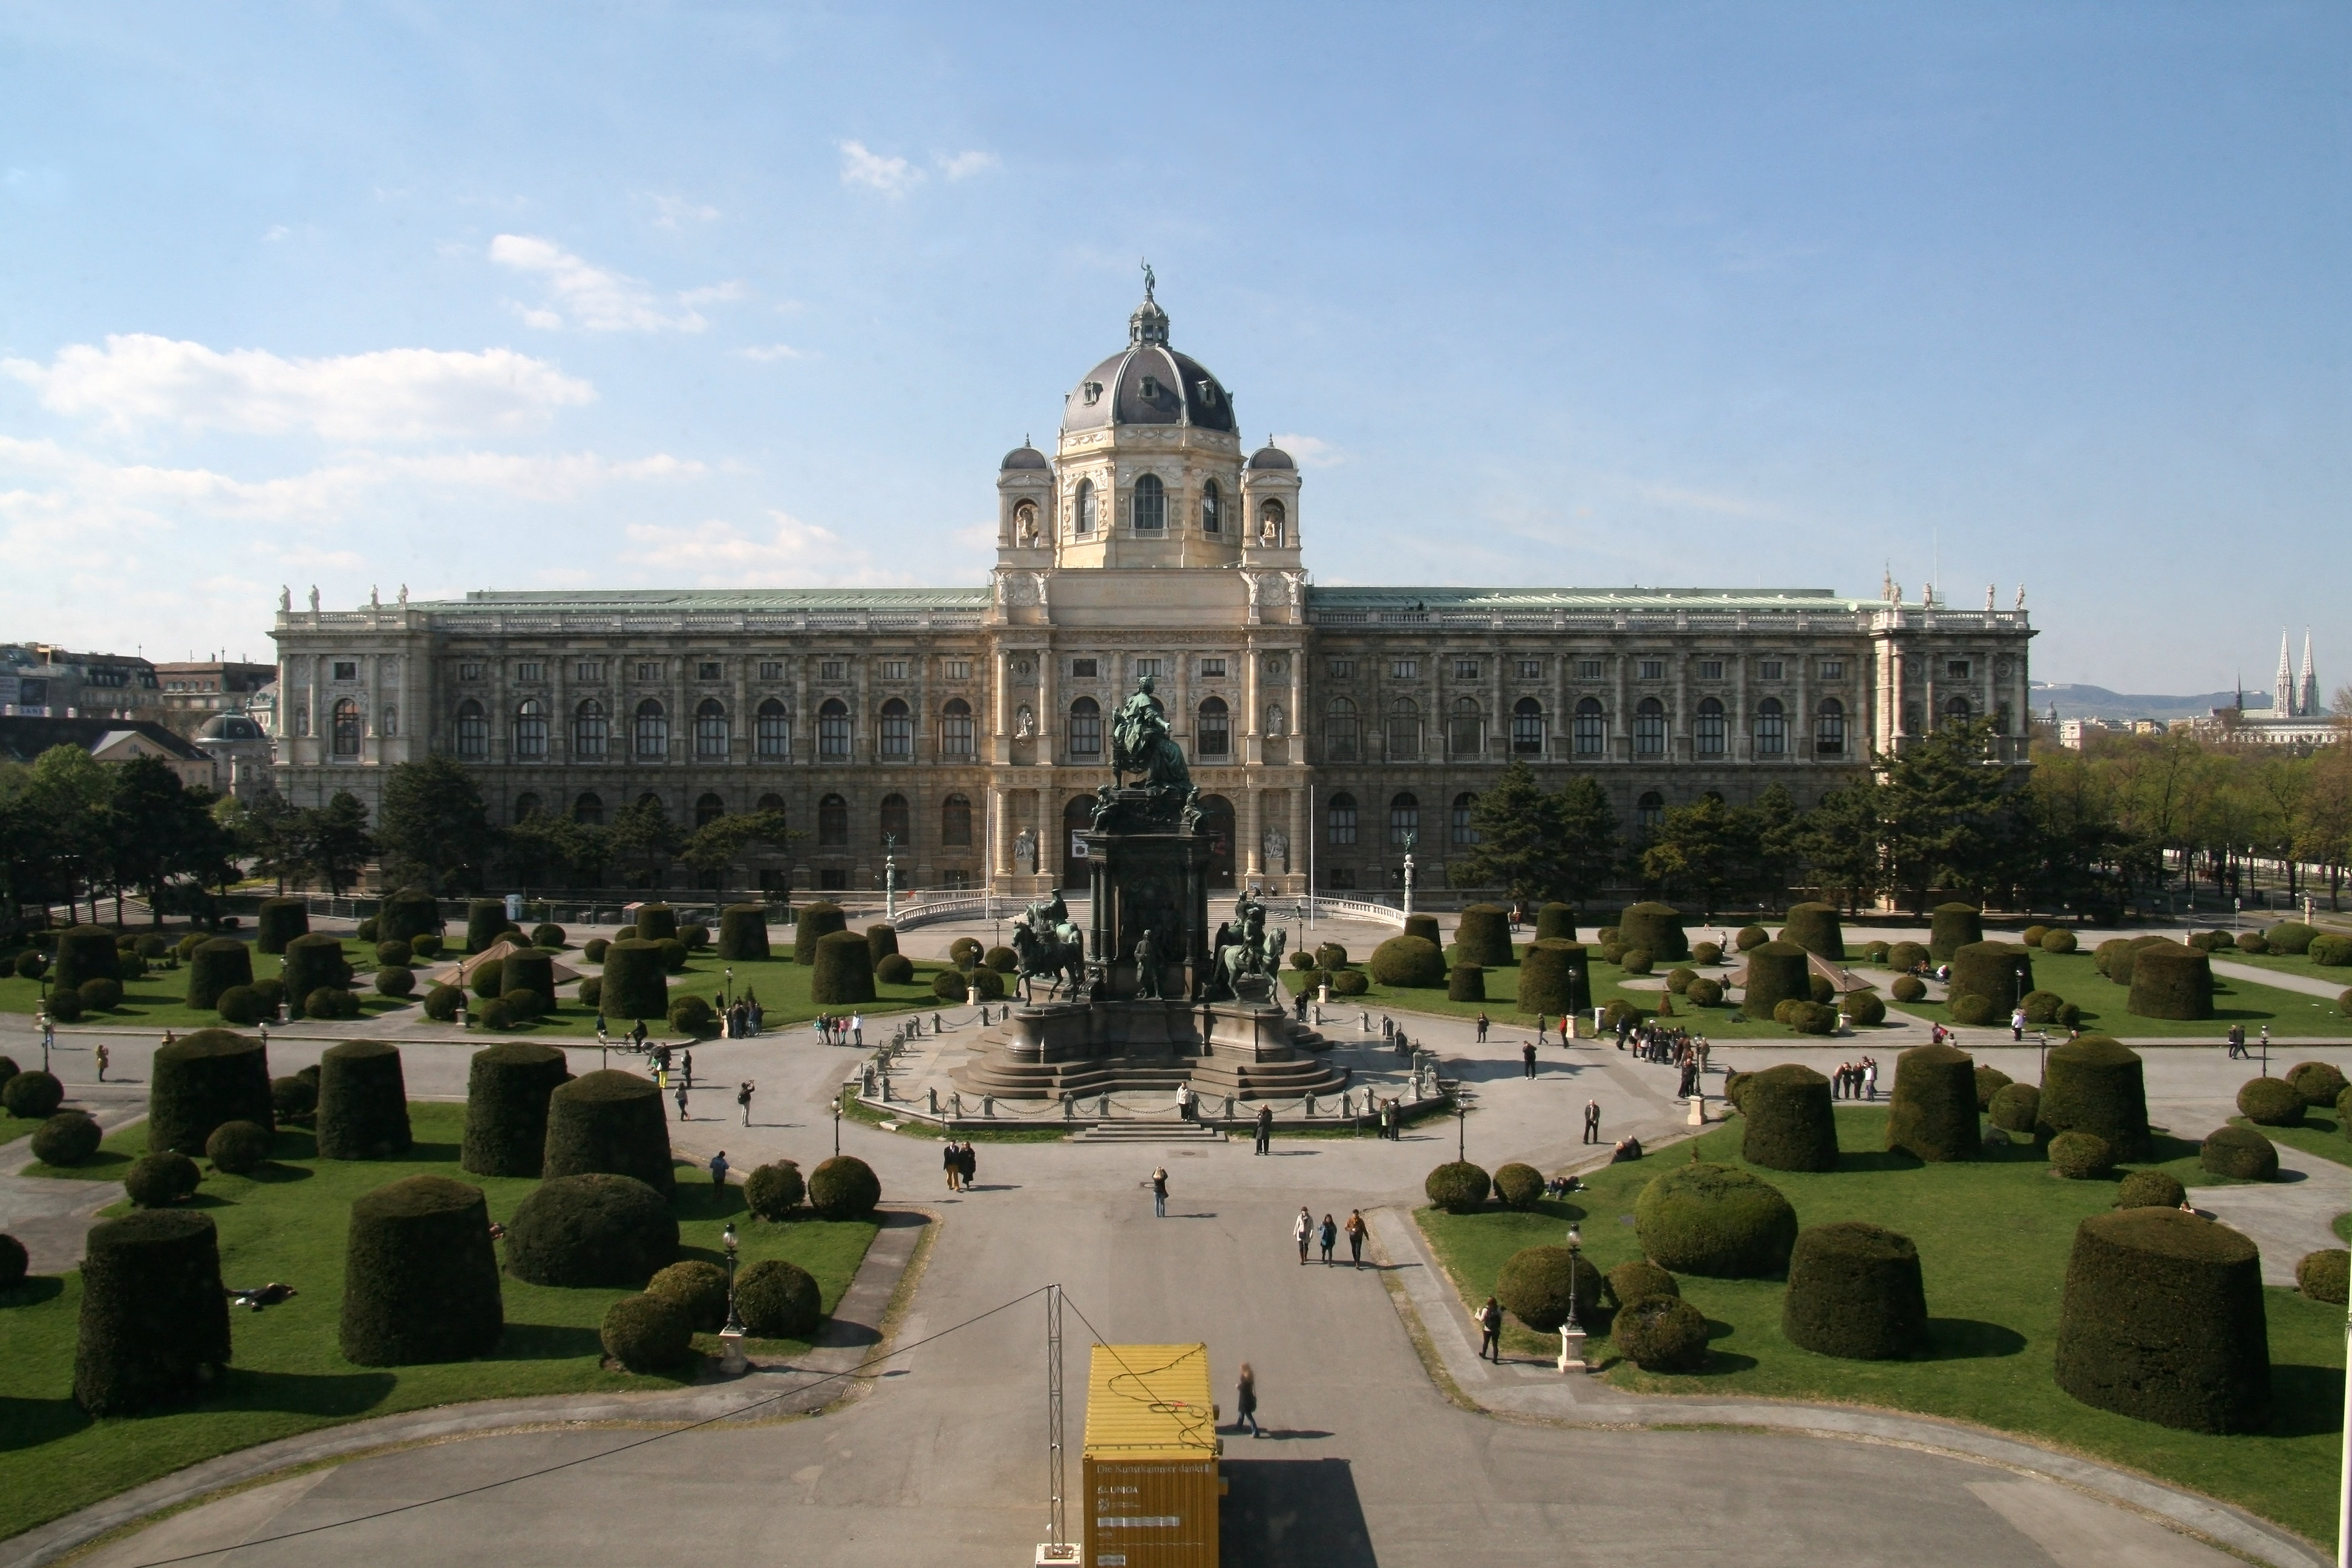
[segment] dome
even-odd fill
[[[1006,454],[1000,467],[1001,472],[1028,469],[1048,469],[1049,464],[1044,454],[1026,443]]]
[[[1287,453],[1270,444],[1253,454],[1246,466],[1250,470],[1295,470],[1296,463]]]
[[[262,741],[268,739],[257,722],[243,713],[220,713],[206,721],[198,730],[194,738],[199,742],[221,742]]]
[[[1206,367],[1168,345],[1169,318],[1151,297],[1148,283],[1146,299],[1130,318],[1130,342],[1126,349],[1100,362],[1077,385],[1066,401],[1064,430],[1079,430],[1119,425],[1171,425],[1234,433],[1236,426],[1230,394]]]

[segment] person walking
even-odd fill
[[[1596,1099],[1589,1099],[1583,1112],[1583,1142],[1589,1145],[1601,1143],[1601,1140],[1600,1129],[1601,1112]]]
[[[1257,1111],[1254,1153],[1259,1155],[1270,1155],[1270,1142],[1273,1127],[1273,1114],[1269,1105],[1261,1104]]]
[[[2021,1043],[2022,1033],[2027,1022],[2025,1012],[2021,1005],[2013,1008],[2010,1021],[2012,1031],[2012,1038],[2014,1043]]]
[[[850,1029],[854,1047],[862,1049],[863,1040],[862,1015],[854,1015],[850,1021]]]
[[[1165,1217],[1169,1178],[1165,1167],[1156,1167],[1151,1176],[1150,1184],[1153,1192],[1155,1217]]]
[[[1237,1428],[1246,1426],[1254,1439],[1264,1436],[1256,1418],[1257,1400],[1254,1371],[1249,1363],[1244,1363],[1240,1366],[1236,1394]]]
[[[959,1190],[961,1176],[961,1162],[957,1144],[952,1139],[943,1144],[942,1165],[947,1190],[953,1193]]]
[[[682,1122],[689,1120],[688,1108],[688,1098],[687,1087],[682,1082],[676,1088],[675,1098],[679,1118]]]
[[[1482,1010],[1475,1019],[1476,1030],[1476,1042],[1483,1045],[1487,1042],[1490,1022],[1488,1016]]]
[[[1503,1323],[1503,1312],[1496,1298],[1490,1295],[1476,1315],[1482,1332],[1482,1341],[1479,1354],[1482,1359],[1489,1359],[1499,1364],[1499,1338]]]
[[[1537,1065],[1538,1050],[1535,1042],[1530,1040],[1522,1044],[1523,1077],[1531,1079],[1538,1076]]]
[[[1327,1212],[1318,1228],[1318,1240],[1321,1262],[1328,1268],[1334,1262],[1334,1252],[1339,1230],[1332,1215]]]
[[[1294,1223],[1294,1236],[1297,1246],[1299,1264],[1303,1266],[1307,1262],[1310,1239],[1314,1229],[1314,1223],[1309,1210],[1303,1205]]]
[[[2242,1025],[2232,1024],[2226,1034],[2227,1056],[2231,1059],[2246,1058],[2245,1034]]]
[[[105,1075],[110,1061],[110,1052],[106,1043],[101,1039],[95,1047],[95,1059],[97,1070],[97,1080],[102,1084],[105,1080]]]
[[[958,1159],[961,1190],[967,1193],[973,1189],[977,1166],[976,1145],[968,1140],[959,1145]]]
[[[708,1163],[713,1187],[721,1190],[726,1186],[729,1163],[724,1151],[720,1150],[715,1153]]]
[[[1865,1057],[1863,1060],[1861,1073],[1865,1097],[1870,1101],[1875,1101],[1878,1070],[1874,1058]]]
[[[1363,1267],[1363,1248],[1369,1226],[1359,1210],[1351,1210],[1350,1217],[1344,1226],[1350,1248],[1353,1267],[1360,1269]]]
[[[747,1079],[742,1081],[739,1088],[737,1101],[742,1112],[742,1124],[747,1128],[751,1125],[751,1115],[752,1100],[756,1089],[755,1081]]]

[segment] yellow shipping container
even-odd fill
[[[1082,1462],[1085,1560],[1088,1568],[1213,1568],[1218,1561],[1220,1479],[1216,1464],[1221,1453],[1205,1344],[1093,1346]]]

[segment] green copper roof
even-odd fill
[[[1808,608],[1849,611],[1876,606],[1881,601],[1850,599],[1825,588],[1711,589],[1695,588],[1538,588],[1318,586],[1308,589],[1308,604],[1315,608],[1337,610],[1406,609],[1507,611],[1671,608],[1675,610]]]
[[[985,608],[991,595],[986,586],[967,587],[845,589],[751,588],[740,589],[613,589],[470,592],[461,600],[422,602],[416,606],[445,614],[489,613],[520,610],[647,612],[922,610]]]

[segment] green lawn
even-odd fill
[[[2054,992],[2082,1007],[2084,1031],[2123,1037],[2164,1037],[2210,1043],[2220,1043],[2231,1023],[2244,1024],[2251,1035],[2265,1025],[2278,1037],[2342,1037],[2352,1031],[2352,1025],[2328,999],[2224,978],[2216,981],[2215,1018],[2186,1021],[2147,1018],[2127,1012],[2128,988],[2116,985],[2099,973],[2090,952],[2033,955],[2036,987]],[[1939,1002],[1901,1003],[1903,1010],[1919,1017],[1951,1025],[1948,1010]],[[1865,970],[1874,979],[1880,971]],[[2005,1035],[2006,1019],[1998,1026]]]
[[[187,965],[166,969],[155,960],[142,977],[125,983],[122,1005],[109,1012],[87,1012],[77,1022],[58,1024],[60,1034],[93,1027],[188,1030],[219,1026],[221,1021],[214,1010],[189,1008],[184,1000],[189,976]],[[361,999],[363,1016],[372,1016],[412,1005],[376,995],[368,977],[376,967],[373,946],[347,938],[341,943],[345,958],[362,973],[354,987]],[[20,978],[10,969],[0,981],[0,1012],[32,1015],[42,1002],[42,982]],[[279,955],[256,952],[250,956],[255,979],[277,978],[283,965]]]
[[[2343,1165],[2352,1165],[2352,1141],[2344,1136],[2333,1110],[2310,1110],[2306,1112],[2305,1124],[2299,1127],[2253,1127],[2256,1131],[2275,1142]],[[2253,1126],[2243,1116],[2231,1118],[2236,1125]]]
[[[234,1363],[219,1398],[163,1413],[93,1423],[70,1400],[80,1277],[37,1278],[0,1298],[6,1351],[0,1364],[0,1538],[215,1455],[333,1424],[443,1404],[519,1395],[668,1386],[679,1381],[602,1371],[598,1323],[621,1289],[554,1289],[504,1279],[507,1331],[496,1354],[476,1362],[386,1369],[358,1368],[341,1361],[338,1348],[339,1303],[348,1204],[361,1193],[416,1173],[449,1175],[484,1188],[492,1217],[504,1221],[537,1183],[530,1179],[474,1177],[457,1167],[463,1106],[412,1102],[415,1148],[402,1161],[352,1163],[317,1160],[308,1131],[281,1132],[277,1163],[250,1179],[209,1174],[196,1200],[219,1225],[224,1282],[235,1288],[283,1280],[300,1290],[297,1299],[260,1313],[233,1313]],[[785,1257],[810,1269],[831,1312],[852,1279],[877,1227],[870,1222],[767,1224],[745,1214],[740,1184],[719,1195],[697,1173],[683,1172],[677,1203],[686,1257],[720,1261],[719,1231],[730,1216],[740,1226],[742,1260]],[[131,1126],[107,1139],[117,1155],[144,1152],[144,1126]],[[805,1344],[783,1341],[751,1343],[769,1353],[797,1354]],[[813,1141],[803,1164],[813,1166],[821,1151]]]
[[[733,970],[732,994],[740,995],[748,987],[762,1005],[763,1028],[772,1031],[816,1017],[819,1014],[878,1016],[898,1013],[961,1010],[965,1004],[941,1002],[930,990],[937,972],[948,966],[940,963],[915,963],[915,981],[903,986],[876,983],[877,1001],[854,1006],[814,1002],[810,995],[814,966],[802,966],[788,956],[761,961],[721,962],[706,950],[692,958],[684,973],[667,976],[671,1001],[688,994],[703,996],[716,1007],[721,992],[729,984],[725,971]],[[583,1006],[566,985],[554,1012],[530,1025],[516,1026],[510,1033],[593,1037],[597,1010]],[[436,1024],[418,1012],[414,1022],[423,1030],[453,1029],[453,1026]],[[615,1036],[630,1027],[635,1020],[608,1017],[608,1026]],[[585,963],[574,951],[557,954],[558,961],[579,967]],[[647,1019],[649,1033],[667,1033],[664,1020]],[[869,1026],[868,1043],[881,1043]],[[469,996],[469,1012],[480,1003]],[[469,1026],[469,1033],[480,1033],[478,1026]]]
[[[2210,956],[2218,962],[2231,962],[2264,970],[2296,975],[2323,982],[2340,991],[2352,988],[2352,968],[2322,966],[2314,962],[2308,954],[2252,954],[2231,949],[2215,951]]]
[[[2113,1205],[2115,1183],[2055,1181],[2029,1147],[1999,1161],[1931,1165],[1884,1152],[1884,1109],[1840,1109],[1841,1170],[1832,1173],[1759,1173],[1789,1196],[1803,1224],[1866,1219],[1911,1236],[1920,1246],[1934,1346],[1927,1359],[1898,1363],[1844,1362],[1795,1349],[1780,1334],[1781,1280],[1681,1279],[1683,1291],[1715,1325],[1712,1362],[1701,1374],[1649,1374],[1621,1362],[1604,1373],[1622,1387],[1657,1393],[1756,1395],[1874,1405],[1975,1422],[2093,1455],[2240,1504],[2318,1542],[2334,1534],[2344,1374],[2344,1310],[2277,1288],[2265,1291],[2276,1407],[2271,1429],[2261,1435],[2218,1437],[2173,1430],[2082,1406],[2054,1385],[2052,1349],[2067,1258],[2078,1221]],[[1521,1246],[1561,1243],[1568,1220],[1581,1220],[1587,1253],[1602,1269],[1640,1256],[1630,1218],[1638,1192],[1668,1164],[1690,1158],[1680,1144],[1647,1161],[1601,1169],[1575,1200],[1524,1214],[1493,1211],[1465,1217],[1423,1210],[1422,1226],[1468,1302],[1483,1302],[1502,1263]],[[2197,1168],[2194,1144],[2164,1138],[2160,1165],[2191,1185],[2210,1183]],[[1741,1130],[1737,1121],[1696,1141],[1700,1157],[1737,1163]],[[1511,1323],[1506,1349],[1556,1356],[1558,1340]]]

